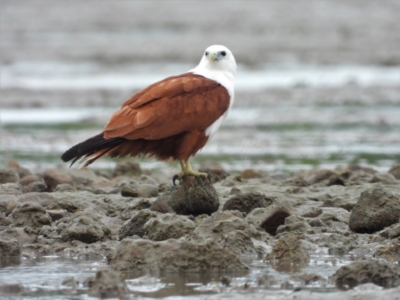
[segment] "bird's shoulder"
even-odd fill
[[[138,108],[143,105],[158,99],[165,98],[171,98],[195,92],[201,92],[222,86],[216,81],[200,75],[189,72],[180,75],[168,77],[149,86],[135,94],[123,103],[122,107],[127,106],[133,109]]]

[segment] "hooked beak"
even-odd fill
[[[218,57],[217,53],[212,52],[211,54],[210,52],[209,59],[210,62],[217,61],[219,60]]]

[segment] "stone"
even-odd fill
[[[158,187],[150,184],[141,184],[138,186],[134,186],[126,185],[122,187],[121,191],[121,195],[125,197],[141,197],[146,198],[157,197],[159,194]]]
[[[349,226],[352,231],[359,233],[372,233],[383,229],[391,225],[399,222],[400,216],[400,199],[388,191],[383,188],[378,187],[364,191],[360,196],[358,201],[351,213],[349,221]]]
[[[182,237],[182,236],[191,232],[195,229],[195,223],[185,216],[167,213],[166,214],[162,214],[150,219],[144,224],[143,229],[146,233],[146,237],[154,241],[159,241],[166,240],[172,238],[176,239]]]
[[[311,227],[302,217],[294,216],[296,215],[292,215],[285,218],[284,224],[279,226],[276,231],[277,234],[281,234],[285,232],[290,232],[305,233],[312,228]]]
[[[202,273],[207,271],[218,272],[247,272],[249,268],[234,254],[220,247],[215,242],[205,242],[201,243],[190,241],[170,239],[169,240],[157,242],[143,239],[131,239],[125,238],[119,245],[116,250],[116,255],[109,260],[109,264],[113,269],[124,272],[132,270],[141,271],[189,272],[190,273]]]
[[[71,177],[63,172],[59,170],[53,169],[49,169],[44,172],[43,177],[44,180],[50,191],[54,191],[56,187],[60,184],[68,184],[73,185],[73,183]]]
[[[229,176],[229,173],[228,173],[220,167],[218,166],[211,166],[213,167],[209,167],[205,168],[203,167],[199,169],[199,172],[207,173],[212,184],[220,181],[224,179],[228,176]]]
[[[63,218],[57,221],[57,231],[63,241],[68,241],[77,240],[86,243],[92,243],[110,238],[110,231],[104,224],[101,220],[101,216],[96,213],[88,211],[82,211],[75,214],[70,217]]]
[[[0,258],[9,257],[20,257],[21,255],[21,246],[18,240],[6,240],[0,239]]]
[[[45,225],[51,225],[51,219],[44,208],[40,204],[33,202],[28,202],[30,203],[25,203],[21,205],[17,205],[13,210],[10,217],[14,225],[18,227],[29,227],[33,229],[37,229]]]
[[[387,185],[394,184],[400,184],[400,181],[395,178],[392,174],[388,173],[375,173],[372,178],[371,181],[373,183],[379,182],[383,184],[389,184]]]
[[[393,167],[389,170],[388,174],[389,172],[395,179],[400,180],[400,165],[397,165]]]
[[[200,177],[188,176],[184,176],[181,181],[179,186],[169,194],[168,204],[177,214],[190,215],[211,214],[219,209],[219,200],[217,192],[208,179],[201,176]]]
[[[118,162],[114,170],[114,171],[113,177],[122,176],[139,177],[143,172],[139,164],[135,162],[131,161],[122,161]]]
[[[101,299],[108,298],[128,299],[129,290],[126,285],[124,276],[119,272],[112,270],[98,270],[95,277],[88,280],[86,282],[89,287],[89,291],[88,292],[89,296],[101,298]]]
[[[19,176],[16,170],[11,168],[0,168],[0,184],[9,183],[17,183],[19,180]]]
[[[287,203],[283,201],[279,201],[281,202],[271,205],[266,208],[257,208],[253,210],[246,216],[246,220],[251,224],[252,224],[257,228],[262,228],[267,232],[272,235],[277,235],[277,230],[280,225],[284,225],[285,219],[294,213],[293,208]]]
[[[244,169],[240,174],[240,175],[243,179],[247,179],[260,178],[264,177],[263,174],[253,169]]]
[[[400,275],[397,269],[396,265],[390,264],[386,262],[368,259],[370,260],[361,260],[353,262],[348,265],[342,267],[337,270],[332,277],[338,287],[342,289],[351,289],[358,285],[368,283],[372,283],[386,288],[395,287],[400,284]]]
[[[222,210],[237,210],[246,213],[246,214],[250,213],[253,209],[261,207],[267,207],[273,203],[274,199],[259,193],[246,193],[244,194],[240,194],[236,196],[231,198],[227,201],[225,203]]]
[[[308,264],[308,260],[309,258],[307,252],[301,244],[301,241],[297,235],[293,234],[288,234],[280,237],[273,247],[271,252],[266,256],[264,260],[268,260],[274,268],[278,271],[295,271],[304,267]]]
[[[134,214],[133,216],[130,220],[124,223],[119,230],[119,240],[123,240],[125,238],[130,236],[137,235],[140,237],[144,236],[146,232],[143,227],[146,222],[152,218],[154,218],[158,216],[158,212],[154,212],[148,209],[143,209]]]

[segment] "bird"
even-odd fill
[[[237,66],[233,54],[227,47],[220,45],[212,45],[205,50],[199,63],[196,67],[183,74],[169,77],[154,83],[138,92],[124,102],[120,109],[112,114],[102,132],[70,148],[60,158],[65,162],[72,161],[71,166],[78,161],[84,168],[101,157],[105,156],[122,158],[128,156],[134,157],[142,154],[164,161],[179,161],[181,168],[181,172],[173,177],[180,179],[188,175],[197,177],[208,175],[192,169],[189,159],[197,153],[217,131],[233,105],[234,99],[234,78]]]

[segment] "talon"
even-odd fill
[[[173,185],[176,186],[175,182],[178,178],[179,181],[180,179],[179,175],[174,175],[172,181],[173,181]]]

